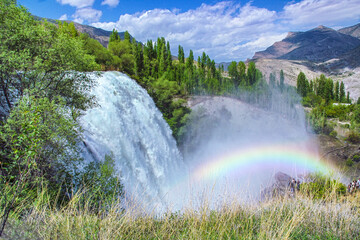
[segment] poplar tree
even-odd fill
[[[193,69],[194,57],[192,49],[191,51],[190,49],[189,56],[186,60],[186,69],[187,69],[192,73],[193,73]]]
[[[338,80],[335,85],[334,94],[334,98],[336,102],[339,102],[339,93],[340,89],[339,82]]]
[[[284,73],[282,69],[281,68],[280,75],[280,81],[279,86],[282,93],[284,89]]]
[[[247,77],[249,85],[251,85],[251,86],[255,84],[256,80],[256,70],[255,63],[253,62],[249,62],[247,72]]]
[[[341,102],[345,102],[345,89],[344,84],[342,81],[340,85],[339,101],[339,102],[343,103]]]
[[[270,73],[269,80],[269,84],[273,89],[275,86],[276,82],[276,78],[274,73]]]
[[[184,50],[182,46],[180,44],[178,47],[178,58],[180,63],[183,64],[185,63]]]
[[[113,29],[112,33],[110,35],[109,42],[119,41],[121,40],[117,30],[115,29]]]

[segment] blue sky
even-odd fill
[[[130,0],[18,0],[18,3],[28,8],[31,13],[38,16],[56,19],[69,20],[109,30],[115,28],[119,31],[127,30],[138,40],[144,42],[149,39],[154,39],[163,36],[170,42],[173,54],[177,55],[177,47],[180,43],[187,53],[191,48],[197,56],[204,51],[217,62],[234,60],[238,61],[251,58],[256,51],[264,50],[276,41],[283,39],[289,31],[305,31],[320,25],[337,28],[354,25],[360,22],[360,0],[306,0],[284,1],[276,0],[228,1],[212,0],[208,1],[194,0],[177,1],[173,0],[150,1]]]

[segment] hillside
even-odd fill
[[[264,51],[255,53],[253,59],[266,58],[271,58],[293,60],[306,60],[314,62],[321,62],[340,57],[360,45],[360,40],[352,36],[344,34],[327,27],[321,26],[305,32],[290,32],[285,39],[272,45]]]
[[[296,85],[296,79],[300,71],[304,72],[308,79],[313,79],[323,74],[331,78],[336,81],[343,81],[346,87],[346,91],[350,91],[350,97],[355,101],[360,95],[360,83],[358,79],[360,78],[360,43],[359,39],[360,31],[360,23],[354,26],[343,28],[338,31],[322,26],[316,28],[305,32],[290,32],[284,40],[275,43],[264,51],[256,52],[252,60],[268,80],[270,73],[276,73],[278,76],[281,69],[284,71],[285,79],[285,83],[292,85]]]
[[[109,42],[109,38],[112,31],[108,31],[98,28],[86,25],[81,24],[74,22],[75,27],[78,31],[82,33],[86,33],[92,38],[99,41],[104,47],[108,47],[107,46]],[[121,39],[124,39],[124,33],[126,32],[120,32],[118,33]],[[70,23],[72,21],[65,21]]]
[[[88,34],[90,38],[92,38],[98,41],[106,48],[109,42],[109,38],[112,32],[113,31],[108,31],[103,29],[81,24],[74,22],[67,20],[65,21],[69,23],[73,22],[74,25],[77,31]],[[47,21],[55,24],[58,20],[51,19],[47,18],[44,18],[33,15],[33,17],[37,20],[42,21],[46,20]],[[118,36],[119,35],[121,39],[124,39],[125,32],[118,32]],[[130,38],[132,39],[133,38],[130,34]]]
[[[338,30],[338,32],[342,33],[343,34],[349,35],[357,38],[360,39],[360,23],[358,24],[357,24],[353,26],[343,28]]]

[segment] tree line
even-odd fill
[[[337,119],[340,121],[350,122],[344,126],[349,129],[349,134],[345,139],[352,143],[360,143],[360,137],[359,131],[360,127],[360,98],[353,105],[350,97],[350,93],[345,91],[345,83],[338,81],[334,82],[331,78],[326,78],[324,74],[322,74],[318,77],[309,81],[303,72],[298,73],[296,88],[297,92],[302,98],[302,104],[306,107],[311,107],[310,111],[307,115],[308,122],[316,133],[321,133],[336,137],[337,137],[337,133],[334,129],[336,125],[333,121],[329,121],[329,119]]]

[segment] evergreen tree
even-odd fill
[[[112,42],[116,41],[120,41],[120,38],[117,30],[115,29],[114,28],[111,34],[109,39],[109,43]]]
[[[269,85],[273,88],[275,88],[276,82],[276,78],[275,73],[270,73],[269,80]]]
[[[307,94],[307,86],[306,82],[308,82],[304,73],[302,72],[300,72],[297,78],[297,92],[301,97],[305,97]]]
[[[135,39],[133,39],[133,50],[135,61],[134,68],[135,66],[135,75],[141,78],[142,76],[143,78],[144,64],[144,57],[143,53],[142,44],[141,43],[137,43]]]
[[[281,68],[280,75],[280,81],[279,86],[282,93],[284,89],[284,73],[282,69]]]
[[[315,93],[319,96],[320,96],[325,99],[326,98],[327,90],[327,83],[326,85],[327,80],[324,74],[321,74],[319,79],[317,79],[317,93]]]
[[[328,78],[325,82],[324,95],[326,103],[329,103],[332,98],[333,100],[333,83],[332,79]]]
[[[126,42],[131,43],[131,37],[128,31],[125,31],[124,36],[124,41],[128,41]]]
[[[350,97],[350,93],[348,92],[347,91],[347,96],[346,101],[347,103],[351,103]]]
[[[343,103],[341,102],[345,102],[346,98],[345,100],[345,87],[343,82],[341,82],[340,86],[339,101],[339,102]]]
[[[247,72],[247,77],[249,85],[251,85],[251,86],[255,84],[256,80],[256,70],[255,63],[253,62],[249,62]]]
[[[244,62],[243,61],[239,61],[238,65],[238,69],[239,73],[240,84],[244,86],[247,85],[246,76],[246,66]]]
[[[166,62],[167,68],[171,69],[172,65],[172,57],[171,53],[170,46],[169,42],[167,42],[166,51]]]
[[[313,80],[310,80],[310,82],[308,92],[310,93],[314,92],[314,84]]]
[[[338,80],[335,85],[334,96],[334,100],[337,102],[339,102],[339,93],[340,89],[339,82]]]
[[[180,63],[183,64],[185,63],[185,59],[184,50],[182,46],[180,45],[179,44],[178,51],[178,58]]]
[[[236,87],[238,86],[240,82],[238,69],[237,68],[238,66],[236,62],[234,61],[232,61],[228,67],[228,73]]]
[[[190,49],[189,56],[186,60],[186,69],[190,71],[192,73],[193,73],[193,69],[194,57],[192,49],[191,51]]]

